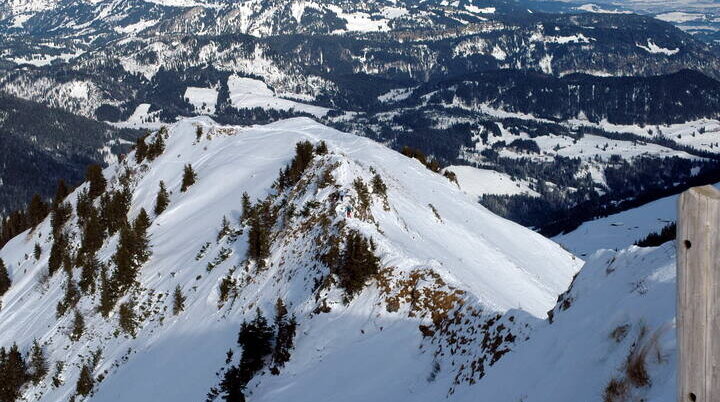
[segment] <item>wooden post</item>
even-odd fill
[[[689,189],[680,195],[678,204],[677,239],[677,345],[679,354],[678,363],[678,402],[709,402],[720,401],[720,191],[712,186],[703,186]]]

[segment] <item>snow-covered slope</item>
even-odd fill
[[[645,238],[648,234],[661,232],[662,228],[676,220],[677,214],[677,203],[678,195],[673,195],[659,199],[641,206],[590,221],[585,222],[573,231],[555,236],[552,239],[574,254],[583,258],[590,256],[598,250],[605,249],[621,250]]]
[[[676,362],[675,307],[675,245],[671,242],[655,248],[639,248],[634,246],[618,252],[607,250],[600,251],[591,257],[575,279],[569,290],[559,298],[557,307],[552,312],[553,320],[538,327],[529,340],[507,355],[475,386],[461,390],[458,400],[476,401],[478,395],[483,395],[484,400],[537,402],[608,401],[635,401],[668,402],[676,400],[675,382]]]
[[[252,319],[258,307],[272,322],[275,301],[280,297],[299,321],[292,357],[277,377],[264,370],[253,378],[246,393],[251,400],[359,401],[364,400],[441,400],[462,384],[476,383],[490,370],[490,366],[527,337],[533,326],[541,322],[578,269],[580,261],[549,240],[529,230],[493,215],[441,175],[371,140],[335,131],[303,117],[261,127],[219,127],[206,117],[181,120],[169,129],[164,152],[157,159],[136,164],[134,154],[104,170],[110,187],[118,190],[124,181],[132,190],[131,220],[143,209],[152,211],[161,179],[171,193],[169,208],[153,219],[149,234],[153,254],[140,270],[137,286],[119,298],[118,305],[132,300],[138,321],[135,337],[118,330],[117,306],[107,319],[98,314],[99,294],[84,294],[76,308],[85,316],[86,333],[75,343],[67,335],[73,320],[71,311],[57,319],[55,306],[63,296],[67,275],[61,270],[45,280],[52,239],[49,217],[33,230],[14,238],[0,252],[14,284],[2,298],[0,314],[0,346],[16,342],[25,351],[36,338],[44,347],[53,369],[44,381],[23,391],[27,400],[68,400],[74,393],[81,366],[91,364],[91,354],[100,348],[103,356],[90,367],[97,381],[93,401],[200,401],[219,380],[215,373],[226,367],[226,351],[235,350],[234,364],[241,353],[235,342],[241,322]],[[333,242],[353,229],[373,240],[381,268],[361,292],[345,304],[345,295],[322,258]],[[246,259],[248,228],[240,223],[243,192],[270,203],[279,218],[272,228],[272,244],[265,269]],[[272,188],[280,169],[291,161],[296,142],[307,140],[316,145],[324,140],[330,152],[315,156],[297,184],[280,192]],[[368,185],[377,173],[387,186],[387,198],[376,192],[365,209],[354,183],[358,178]],[[118,235],[107,240],[96,256],[112,273]],[[71,253],[78,249],[81,237],[75,216],[64,226],[69,235]],[[198,179],[185,193],[179,190],[185,164],[192,164]],[[186,297],[185,310],[175,317],[171,312],[173,291],[178,285]],[[218,237],[223,217],[228,217],[233,235]],[[65,362],[55,387],[50,379],[59,360]],[[85,185],[67,198],[73,205]],[[43,250],[37,262],[33,256],[35,243]],[[222,301],[221,283],[232,284]],[[73,281],[80,277],[80,268],[72,267]],[[204,134],[196,141],[198,126]]]

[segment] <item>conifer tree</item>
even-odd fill
[[[264,267],[265,263],[264,259],[268,257],[270,253],[270,242],[271,228],[275,221],[271,205],[267,202],[260,202],[253,208],[249,218],[249,223],[250,227],[248,235],[248,257],[256,261],[260,267]]]
[[[308,141],[304,141],[296,143],[296,153],[291,163],[281,170],[277,183],[278,189],[282,191],[298,182],[304,172],[312,160],[313,156],[313,145]]]
[[[259,309],[257,309],[255,319],[249,322],[243,322],[238,337],[238,345],[243,348],[243,353],[239,366],[229,369],[221,385],[222,390],[228,395],[233,395],[238,398],[242,397],[242,391],[255,374],[263,368],[264,364],[264,360],[272,351],[273,330],[269,325]]]
[[[196,142],[198,142],[200,141],[203,134],[203,130],[201,126],[197,126],[196,131]]]
[[[167,128],[163,126],[158,132],[155,136],[154,142],[148,147],[147,158],[151,161],[163,154],[165,148],[164,137],[167,132]]]
[[[93,208],[89,213],[82,227],[83,230],[82,235],[82,240],[79,252],[79,254],[89,256],[87,257],[94,255],[102,246],[105,239],[105,232],[102,226],[101,218],[98,212]]]
[[[389,210],[390,208],[387,197],[387,187],[380,175],[376,173],[373,177],[371,181],[372,188],[373,190],[373,194],[380,196],[383,202],[383,206],[385,210]]]
[[[177,315],[185,309],[185,305],[186,297],[182,293],[181,286],[177,285],[174,291],[173,298],[173,315]]]
[[[138,165],[147,157],[148,147],[145,141],[146,135],[141,137],[136,140],[135,151],[135,160]]]
[[[129,210],[132,197],[132,194],[128,186],[123,186],[121,190],[112,191],[110,194],[106,193],[101,198],[101,217],[103,224],[109,235],[115,234],[120,228],[128,224],[127,215]]]
[[[250,198],[247,192],[243,192],[242,197],[242,209],[241,224],[245,224],[251,215],[252,205],[250,201]]]
[[[4,261],[0,258],[0,296],[4,295],[10,288],[12,283],[9,274],[5,265]]]
[[[136,243],[135,234],[131,227],[129,225],[121,227],[120,231],[119,240],[116,252],[113,256],[113,261],[116,267],[113,277],[113,282],[117,287],[117,291],[121,294],[131,287],[135,282],[138,266],[135,254],[135,249]]]
[[[88,254],[85,254],[82,260],[81,271],[81,276],[78,284],[79,284],[81,291],[86,294],[90,294],[95,292],[95,281],[100,265],[95,253]]]
[[[380,175],[376,173],[373,177],[371,183],[374,195],[375,194],[377,194],[384,197],[387,195],[387,187]]]
[[[327,145],[325,141],[320,141],[320,142],[315,148],[315,153],[318,155],[323,155],[328,153],[328,149]]]
[[[361,216],[365,216],[369,213],[369,209],[371,205],[371,200],[369,192],[367,186],[362,179],[359,177],[354,180],[353,185],[355,190],[356,190],[358,201],[357,209]]]
[[[28,210],[27,215],[30,225],[35,226],[44,220],[48,213],[48,208],[47,204],[43,201],[39,194],[35,193],[32,198],[28,206]]]
[[[89,184],[89,195],[91,199],[94,199],[100,195],[105,192],[107,182],[103,174],[102,169],[99,165],[95,164],[87,166],[85,177]]]
[[[297,324],[294,316],[289,318],[287,315],[288,311],[283,301],[279,298],[276,303],[276,309],[275,322],[276,328],[275,343],[273,353],[273,361],[275,365],[273,368],[273,373],[278,374],[280,369],[290,358],[290,351],[293,347],[293,343]]]
[[[42,254],[42,249],[39,243],[36,242],[34,246],[34,250],[33,255],[36,261],[39,260]]]
[[[78,193],[76,205],[76,215],[77,213],[79,223],[83,225],[91,211],[95,209],[93,204],[93,200],[90,196],[89,191],[86,187]]]
[[[86,396],[92,392],[94,385],[94,380],[92,376],[92,370],[88,365],[84,365],[81,370],[80,375],[76,384],[76,395]]]
[[[58,318],[62,316],[70,309],[74,308],[78,302],[80,298],[80,293],[70,272],[68,272],[67,277],[65,284],[65,292],[62,300],[58,302],[56,310],[56,315]]]
[[[340,261],[340,266],[335,270],[340,280],[340,286],[345,289],[346,295],[350,298],[362,290],[367,279],[376,274],[379,270],[379,260],[374,254],[375,247],[372,241],[368,242],[361,234],[356,231],[351,231],[347,237],[345,248]]]
[[[226,216],[223,216],[223,218],[221,224],[221,228],[218,233],[216,241],[218,242],[224,237],[231,233],[230,223]]]
[[[139,265],[145,264],[149,258],[151,254],[149,240],[147,232],[151,224],[149,216],[144,208],[142,208],[133,223],[134,246],[133,244],[136,262]]]
[[[0,247],[7,243],[11,239],[30,227],[28,223],[28,219],[24,210],[18,210],[13,212],[1,222],[2,224],[2,231],[0,234]]]
[[[75,342],[79,341],[82,336],[84,332],[85,328],[84,317],[76,308],[71,331],[69,335],[70,340]]]
[[[70,194],[70,190],[66,183],[62,178],[58,182],[53,202],[53,207],[58,205]]]
[[[160,181],[159,186],[159,190],[156,198],[154,210],[155,215],[157,216],[164,212],[169,204],[169,194],[167,190],[163,181]]]
[[[63,262],[66,258],[68,251],[68,244],[67,235],[61,231],[55,235],[53,243],[51,247],[48,264],[49,270],[49,275],[51,276],[62,266]]]
[[[134,305],[131,301],[120,304],[119,313],[119,325],[122,330],[126,333],[134,337],[137,324],[135,314],[133,309]]]
[[[69,220],[72,214],[72,206],[68,203],[62,202],[53,209],[51,217],[51,225],[53,234],[56,234],[61,231],[66,222]]]
[[[197,176],[192,167],[191,164],[187,164],[184,168],[183,178],[180,191],[183,192],[188,191],[186,190],[196,182]]]
[[[28,382],[30,378],[27,368],[27,366],[17,345],[13,344],[9,351],[6,352],[4,348],[0,348],[0,401],[6,401],[11,402],[19,399],[21,388]]]
[[[29,369],[29,376],[31,381],[36,385],[46,376],[49,370],[47,360],[44,354],[44,352],[37,340],[34,340],[33,345],[30,352]]]
[[[103,317],[107,317],[114,307],[117,298],[115,290],[113,284],[107,274],[107,269],[103,267],[100,272],[100,302],[98,307],[98,311],[100,312]]]

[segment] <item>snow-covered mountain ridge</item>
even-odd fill
[[[77,265],[84,232],[78,224],[77,202],[87,183],[67,197],[73,212],[68,222],[53,236],[51,218],[10,241],[0,252],[14,283],[2,299],[0,314],[0,346],[16,343],[25,351],[37,338],[51,363],[51,373],[36,385],[24,387],[23,395],[30,400],[66,400],[76,393],[76,382],[84,366],[95,380],[92,400],[200,400],[221,380],[215,373],[237,363],[240,351],[234,342],[241,323],[253,319],[258,308],[272,323],[273,307],[279,297],[297,318],[298,327],[290,360],[273,377],[267,366],[252,378],[245,393],[250,400],[285,400],[298,393],[313,401],[344,399],[438,400],[478,381],[517,344],[524,341],[569,284],[581,262],[550,241],[522,227],[493,215],[460,191],[455,184],[418,163],[367,139],[341,133],[304,118],[285,120],[267,126],[221,127],[204,117],[178,121],[165,135],[156,133],[147,142],[163,136],[166,148],[156,159],[137,162],[135,153],[104,170],[111,193],[126,187],[132,195],[127,216],[133,222],[143,209],[153,211],[160,181],[164,182],[171,196],[168,208],[152,218],[148,231],[151,255],[136,275],[137,284],[119,293],[107,318],[97,311],[103,295],[98,289],[67,299],[68,290],[93,273]],[[332,253],[346,254],[344,241],[354,233],[371,240],[380,268],[357,293],[349,295]],[[255,205],[273,216],[266,258],[248,258],[253,225],[241,220],[245,191]],[[280,170],[291,161],[294,145],[302,140],[329,151],[315,154],[296,182],[274,186]],[[114,277],[118,269],[118,234],[110,236],[98,250],[93,282],[102,290],[104,277]],[[47,277],[52,244],[66,237],[68,256],[62,269]],[[74,310],[84,316],[85,332],[73,341],[69,335],[74,325]],[[190,164],[197,175],[196,182],[181,192],[184,166]],[[173,316],[173,289],[178,287],[185,298],[185,310]],[[129,334],[117,321],[130,309],[136,325]],[[351,387],[315,387],[322,381],[344,382],[364,378]],[[57,303],[73,300],[68,311],[56,318]],[[235,358],[225,362],[227,349],[235,350]],[[35,260],[36,243],[41,251]]]

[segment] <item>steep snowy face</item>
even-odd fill
[[[448,179],[371,140],[342,133],[305,118],[285,120],[267,126],[221,127],[207,118],[186,119],[147,138],[147,158],[134,152],[104,171],[108,189],[91,203],[102,215],[125,194],[127,218],[133,229],[146,225],[150,256],[137,254],[123,266],[130,225],[106,237],[95,253],[96,264],[87,264],[87,183],[67,197],[72,213],[59,228],[57,214],[10,241],[0,252],[13,284],[3,298],[0,313],[0,344],[9,347],[14,341],[25,352],[36,339],[44,349],[51,371],[40,383],[22,388],[28,400],[65,400],[77,393],[81,371],[89,371],[94,382],[91,400],[197,400],[226,392],[219,384],[231,367],[243,367],[246,351],[236,343],[241,323],[253,320],[258,312],[279,328],[275,305],[280,299],[297,322],[289,360],[267,355],[245,381],[248,400],[350,400],[382,399],[435,401],[453,393],[459,385],[476,383],[542,320],[578,270],[580,261],[544,237],[490,213]],[[160,183],[166,188],[168,205],[155,214]],[[84,330],[76,337],[76,312],[84,317]],[[60,254],[63,267],[47,274]],[[143,211],[149,211],[149,225],[140,224]],[[283,338],[279,332],[272,337],[276,347]],[[50,251],[59,240],[66,246]],[[183,310],[177,311],[179,293]]]
[[[536,328],[529,341],[519,346],[505,357],[475,386],[458,392],[458,400],[474,401],[481,394],[488,400],[539,402],[603,401],[615,402],[637,400],[658,402],[673,401],[676,397],[676,341],[675,324],[676,274],[674,241],[658,247],[644,248],[633,246],[621,251],[601,250],[590,257],[569,288],[558,300],[557,306],[550,313],[552,319]]]

